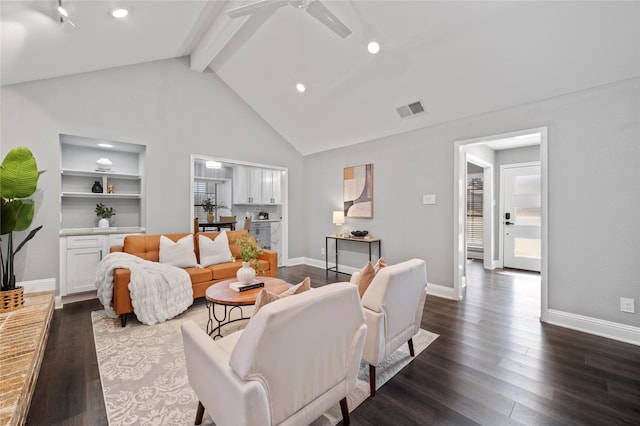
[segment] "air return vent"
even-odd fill
[[[395,108],[402,119],[414,116],[420,114],[425,113],[425,109],[420,100],[416,102],[412,103]]]

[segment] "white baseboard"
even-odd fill
[[[457,301],[458,299],[456,296],[455,290],[451,287],[444,286],[436,284],[431,283],[427,283],[427,294],[439,297]]]
[[[604,337],[636,345],[640,345],[640,328],[623,324],[555,310],[549,309],[547,312],[547,322],[551,324]]]
[[[17,285],[23,287],[25,294],[38,292],[49,291],[56,291],[56,278],[49,278],[47,279],[43,279],[18,282]]]
[[[62,297],[62,305],[81,301],[89,300],[97,298],[97,290],[88,291],[80,293],[76,293]]]
[[[62,309],[63,307],[62,297],[60,296],[55,296],[54,300],[55,304],[55,309]]]
[[[290,266],[302,264],[319,268],[326,269],[326,264],[324,260],[315,259],[311,258],[302,257],[295,259],[297,263],[289,263]],[[348,274],[352,274],[355,272],[360,271],[361,268],[357,268],[344,265],[339,265],[339,269],[340,273]],[[330,262],[327,266],[331,268],[335,267],[335,263]],[[329,271],[331,272],[335,273],[335,271]],[[293,259],[290,259],[291,262]]]

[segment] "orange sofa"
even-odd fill
[[[212,265],[202,268],[184,268],[189,274],[192,284],[194,298],[204,297],[207,288],[211,285],[226,279],[234,278],[238,269],[243,265],[240,259],[240,248],[231,241],[249,234],[247,230],[240,231],[228,231],[229,247],[236,261]],[[146,260],[159,262],[160,233],[156,235],[132,235],[125,237],[124,246],[112,246],[110,252],[123,252],[137,256]],[[127,314],[134,312],[128,286],[130,279],[130,269],[119,269],[114,270],[113,301],[113,307],[116,315],[120,316],[122,328],[126,325]],[[265,249],[263,254],[259,256],[258,275],[273,277],[277,277],[277,252]],[[220,232],[202,232],[194,234],[194,250],[197,259],[200,263],[198,237],[200,235],[214,239]],[[161,234],[175,242],[190,234],[185,232],[180,234]]]

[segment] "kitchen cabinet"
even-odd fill
[[[261,204],[262,200],[262,169],[253,167],[243,166],[234,166],[233,183],[233,204]]]
[[[281,204],[281,171],[272,169],[262,169],[262,204]]]
[[[235,166],[233,180],[233,198],[234,204],[248,205],[253,204],[261,205],[272,204],[281,204],[281,170],[267,169],[245,166]]]

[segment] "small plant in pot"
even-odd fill
[[[1,294],[0,303],[0,313],[18,309],[23,306],[23,289],[16,286],[15,268],[14,263],[15,255],[28,243],[43,226],[32,229],[18,246],[14,250],[13,239],[13,232],[26,231],[31,225],[35,210],[34,200],[29,198],[34,194],[37,188],[38,178],[44,171],[38,171],[36,161],[29,149],[25,147],[18,147],[11,150],[4,159],[0,168],[1,213],[0,228],[0,285]]]
[[[258,258],[263,252],[263,251],[252,237],[245,235],[241,237],[232,239],[232,243],[240,247],[240,256],[243,262],[243,266],[238,271],[236,275],[239,282],[245,284],[251,283],[255,277],[256,271],[259,267],[259,262]],[[251,265],[253,262],[253,268]]]
[[[111,207],[107,207],[102,203],[97,203],[95,210],[96,214],[100,219],[97,225],[101,228],[109,227],[109,220],[112,216],[116,214],[115,210]]]
[[[208,199],[203,200],[201,205],[207,214],[207,222],[211,223],[215,222],[216,217],[216,210],[224,208],[228,208],[224,203],[218,204],[214,204],[210,198],[206,198]]]

